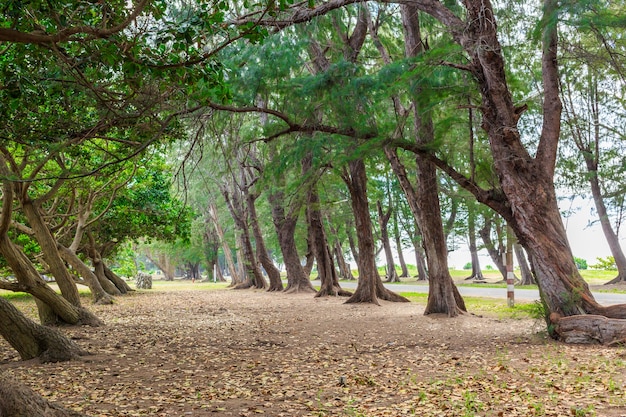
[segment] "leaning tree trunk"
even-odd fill
[[[42,397],[37,393],[12,378],[6,373],[0,373],[0,416],[21,417],[86,417],[84,414],[67,409],[59,405],[50,402]]]
[[[614,231],[609,218],[600,187],[598,176],[597,165],[589,153],[583,153],[586,163],[593,198],[603,232],[616,265],[618,272],[617,276],[605,284],[613,284],[626,281],[626,257],[620,245],[618,236]]]
[[[58,294],[51,288],[47,284],[41,277],[31,262],[11,240],[5,235],[0,234],[0,252],[25,292],[32,294],[38,300],[37,304],[39,309],[40,320],[43,325],[52,325],[61,323],[74,325],[79,324],[99,325],[103,323],[84,308],[75,306]]]
[[[497,248],[491,237],[491,232],[492,220],[486,217],[485,218],[485,224],[479,231],[484,246],[487,250],[493,262],[496,266],[503,278],[506,279],[507,272],[506,267],[503,261],[504,247],[501,238],[501,228],[497,226],[498,244]]]
[[[26,196],[23,196],[20,202],[25,216],[41,249],[44,259],[56,281],[63,296],[73,305],[77,307],[81,307],[80,298],[77,287],[59,253],[56,240],[53,236],[41,215],[40,209],[37,203]]]
[[[534,275],[526,258],[524,250],[522,246],[518,243],[514,243],[513,248],[520,267],[521,280],[520,285],[535,285],[536,281]]]
[[[381,234],[381,240],[382,242],[386,260],[387,282],[400,282],[400,279],[396,271],[387,227],[392,213],[392,207],[385,214],[383,211],[381,202],[377,201],[378,218]]]
[[[105,262],[102,263],[104,271],[106,276],[110,281],[114,283],[118,290],[123,294],[134,291],[128,284],[128,283],[119,276],[108,267]]]
[[[346,262],[344,254],[338,232],[338,229],[334,227],[328,216],[326,216],[326,223],[328,226],[332,235],[332,239],[334,242],[333,248],[332,250],[335,261],[336,259],[338,270],[338,277],[344,279],[353,280],[355,276],[353,276],[348,263]]]
[[[283,285],[279,270],[274,264],[268,253],[258,220],[255,204],[256,196],[251,192],[246,192],[246,196],[251,227],[254,235],[256,247],[256,254],[261,264],[267,273],[269,278],[269,286],[268,291],[283,291]]]
[[[23,315],[20,311],[4,298],[0,297],[0,334],[19,354],[23,360],[27,360],[37,358],[43,362],[56,362],[69,360],[87,353],[78,347],[73,341],[56,329],[37,324]]]
[[[355,222],[358,245],[358,265],[359,277],[356,292],[345,302],[350,303],[370,303],[379,304],[378,299],[407,302],[407,299],[385,288],[380,277],[375,263],[376,251],[367,196],[367,179],[364,161],[360,158],[348,162],[348,172],[344,173],[344,179],[349,189]]]
[[[232,252],[225,238],[224,232],[219,221],[216,204],[210,203],[208,206],[208,212],[217,234],[220,241],[228,269],[231,276],[231,286],[234,286],[239,280],[237,277],[237,272],[234,261],[232,256]]]
[[[288,293],[311,292],[316,291],[302,267],[295,240],[295,232],[298,218],[297,214],[300,208],[301,204],[295,204],[295,206],[290,208],[287,214],[282,203],[285,199],[282,191],[269,192],[268,199],[271,207],[272,217],[283,259],[287,273],[287,285],[284,291]]]
[[[398,231],[396,230],[395,240],[397,251],[399,263],[402,271],[399,277],[402,278],[407,278],[409,275],[408,269],[404,257],[402,245],[401,238]]]
[[[94,303],[101,304],[113,304],[113,299],[109,293],[104,290],[97,277],[87,265],[73,252],[69,249],[59,244],[59,252],[61,256],[84,280],[91,292]]]

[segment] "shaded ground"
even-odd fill
[[[273,416],[567,416],[626,416],[626,349],[560,345],[535,334],[537,324],[530,320],[499,319],[469,315],[453,319],[423,316],[423,304],[344,305],[342,299],[315,299],[310,295],[288,295],[250,291],[210,291],[142,292],[118,299],[117,305],[90,307],[107,322],[107,327],[64,329],[94,355],[70,363],[45,365],[20,362],[12,350],[0,340],[0,372],[9,372],[49,399],[94,416],[250,416],[263,414]]]

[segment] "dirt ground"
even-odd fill
[[[92,416],[493,416],[626,416],[626,351],[623,347],[567,346],[546,339],[537,323],[528,319],[502,319],[469,315],[451,319],[443,316],[423,316],[424,306],[417,303],[384,303],[380,306],[343,304],[344,299],[330,298],[316,299],[309,295],[289,295],[246,290],[228,290],[164,292],[152,290],[118,298],[114,306],[90,306],[108,325],[100,328],[81,327],[63,329],[92,354],[71,363],[51,364],[19,361],[16,353],[0,340],[0,372],[9,372],[47,398]]]

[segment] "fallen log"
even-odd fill
[[[577,315],[564,317],[554,313],[550,315],[550,321],[554,327],[554,332],[560,340],[566,343],[581,344],[599,344],[611,346],[614,345],[626,344],[626,320],[609,318],[598,315]]]

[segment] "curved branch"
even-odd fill
[[[53,34],[49,34],[41,31],[23,32],[14,29],[4,28],[0,28],[0,42],[39,44],[52,44],[65,41],[78,40],[78,35],[89,35],[86,40],[97,38],[107,38],[125,29],[131,22],[135,20],[144,9],[150,0],[141,0],[134,9],[124,21],[117,25],[109,28],[98,28],[84,25],[80,26],[69,27]]]
[[[435,155],[425,147],[413,142],[398,140],[387,143],[391,146],[400,148],[419,155],[425,158],[431,162],[463,188],[471,193],[480,202],[486,205],[502,215],[507,221],[512,219],[512,212],[502,191],[495,189],[483,189],[477,183],[456,170],[447,163]]]
[[[277,138],[292,133],[314,133],[318,132],[322,133],[335,134],[350,137],[364,139],[371,139],[377,136],[374,132],[362,134],[351,128],[340,128],[332,126],[317,124],[300,124],[293,122],[291,118],[286,114],[269,108],[253,106],[238,107],[210,102],[205,106],[215,110],[226,111],[234,113],[260,113],[272,115],[281,120],[289,127],[264,138],[257,140],[268,143]]]

